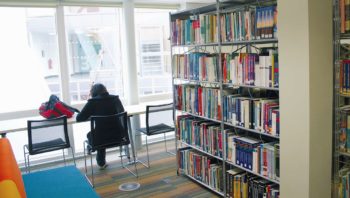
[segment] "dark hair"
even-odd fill
[[[98,95],[108,94],[108,92],[106,88],[103,84],[99,83],[94,84],[91,88],[90,93],[90,95],[93,97],[100,96]]]

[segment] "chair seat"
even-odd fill
[[[62,138],[57,138],[52,140],[38,143],[32,144],[32,152],[29,153],[32,154],[37,154],[50,151],[61,149],[68,147],[69,147],[65,141],[64,142]],[[28,146],[27,144],[26,146]]]
[[[137,130],[147,135],[153,135],[160,134],[168,132],[174,131],[174,127],[172,127],[168,125],[161,123],[163,124],[160,124],[152,126],[149,127],[149,133],[147,133],[147,129],[145,128],[141,128]]]

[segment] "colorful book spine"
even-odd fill
[[[178,162],[179,172],[190,176],[197,180],[202,182],[215,189],[219,192],[223,191],[222,168],[222,166],[220,162],[214,158],[206,156],[198,152],[193,149],[187,147],[178,150],[178,157],[179,155]]]
[[[230,54],[226,53],[221,55],[222,56],[223,80],[224,83],[231,83],[238,86],[241,85],[247,85],[263,87],[278,88],[279,86],[279,72],[278,55],[277,50],[270,49],[267,53],[263,54],[248,53]]]
[[[213,54],[203,53],[191,53],[189,54],[174,55],[172,61],[173,59],[173,74],[174,78],[177,78],[185,80],[190,80],[210,82],[219,82],[219,69],[217,65],[217,59],[218,61],[217,55]]]

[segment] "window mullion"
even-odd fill
[[[62,6],[57,6],[56,19],[57,30],[58,36],[59,56],[60,66],[61,86],[62,94],[63,101],[64,101],[69,104],[70,104],[69,83],[69,72],[67,50],[66,37],[65,28],[64,11],[64,7]]]
[[[69,91],[69,72],[67,50],[66,34],[65,30],[65,26],[64,7],[62,6],[57,6],[56,17],[56,21],[58,37],[59,56],[60,66],[61,86],[61,90],[63,101],[64,101],[69,104],[71,103]],[[73,126],[69,124],[68,129],[68,133],[70,141],[71,147],[73,148],[73,152],[75,152],[75,148],[73,130]],[[71,155],[70,151],[68,148],[69,155]]]

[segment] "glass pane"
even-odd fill
[[[55,20],[55,9],[49,8],[28,8],[0,7],[0,21],[1,31],[0,44],[0,52],[1,56],[0,61],[0,76],[1,92],[7,94],[2,94],[0,106],[0,113],[34,109],[37,109],[41,103],[48,100],[50,94],[55,94],[60,97],[61,95],[61,90],[59,70],[60,64],[59,65],[58,47]]]
[[[123,84],[120,32],[120,20],[121,10],[117,8],[91,7],[65,7],[65,15],[67,40],[69,51],[69,57],[68,57],[70,76],[69,82],[71,87],[70,94],[72,103],[78,103],[87,100],[89,95],[89,90],[92,82],[99,82],[105,84],[109,93],[119,95],[122,101],[124,97]]]
[[[169,39],[169,12],[172,12],[176,10],[158,9],[135,9],[136,42],[137,48],[137,54],[139,93],[140,97],[147,95],[170,93],[172,92],[171,83],[171,66],[170,47],[168,37]]]

